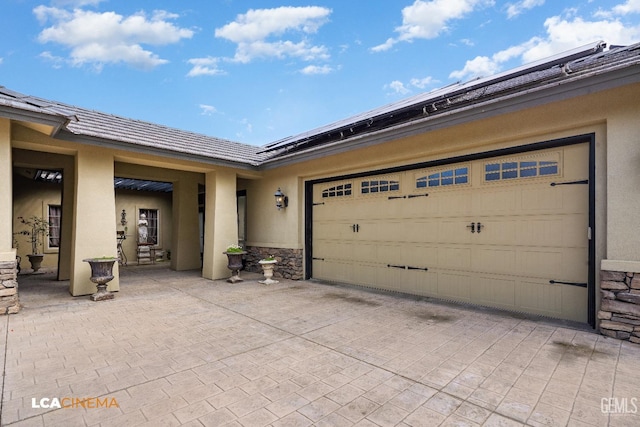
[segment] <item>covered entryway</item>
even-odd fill
[[[374,174],[351,176],[314,183],[312,189],[312,278],[476,304],[582,322],[589,322],[590,260],[590,143],[584,137],[578,145],[575,140],[542,144],[422,164],[410,169],[378,171]]]

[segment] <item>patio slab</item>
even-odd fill
[[[68,283],[54,281],[52,274],[19,277],[22,312],[0,318],[0,361],[4,361],[1,425],[19,426],[181,426],[420,426],[449,425],[488,426],[607,426],[640,426],[640,368],[640,345],[604,337],[578,325],[429,300],[306,281],[287,281],[268,286],[257,283],[261,276],[242,271],[243,283],[203,280],[197,272],[173,272],[162,265],[121,268],[120,290],[112,301],[93,302],[87,297],[72,298],[67,291]],[[49,407],[56,397],[65,408]]]

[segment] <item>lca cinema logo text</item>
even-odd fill
[[[77,409],[82,408],[86,409],[109,408],[120,408],[117,401],[114,397],[96,398],[80,398],[76,397],[50,398],[45,397],[41,398],[32,398],[31,402],[32,408],[43,409]]]
[[[622,398],[613,397],[609,398],[601,398],[601,412],[604,414],[634,414],[638,413],[638,398]]]

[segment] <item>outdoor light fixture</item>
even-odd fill
[[[121,213],[121,219],[120,221],[123,226],[127,225],[126,212],[124,208]]]
[[[288,205],[288,197],[283,193],[282,192],[280,188],[278,186],[278,188],[274,195],[275,196],[276,204],[277,209],[286,208]]]

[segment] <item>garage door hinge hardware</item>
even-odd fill
[[[568,282],[551,280],[548,282],[551,284],[562,284],[574,286],[583,287],[588,287],[588,283],[584,283]]]
[[[313,206],[322,205],[326,204],[324,202],[320,202],[318,203],[313,203]]]
[[[551,186],[566,185],[584,184],[588,184],[589,181],[587,180],[578,180],[580,181],[561,182],[559,183],[553,182],[550,184]]]
[[[427,193],[425,194],[413,195],[409,195],[408,197],[409,199],[413,198],[422,197],[426,197],[430,194]]]
[[[399,199],[404,199],[407,197],[405,196],[388,196],[388,200]]]
[[[470,228],[472,233],[475,233],[475,223],[473,222],[465,227]]]
[[[407,269],[410,270],[417,270],[428,271],[428,268],[424,267],[417,267],[407,266]]]
[[[485,226],[483,225],[479,222],[477,224],[477,232],[480,233],[482,228]]]
[[[360,228],[359,224],[353,224],[351,227],[354,233],[355,232],[359,232],[359,228]]]
[[[312,257],[313,260],[317,260],[322,261],[326,260],[324,258]]]
[[[428,268],[424,267],[417,267],[400,265],[396,265],[388,264],[387,267],[390,268],[395,268],[407,270],[417,270],[428,271]]]

